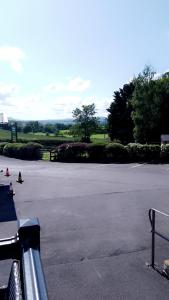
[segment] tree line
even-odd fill
[[[158,77],[155,76],[155,73],[151,66],[146,66],[142,73],[141,73],[130,82],[126,84],[120,89],[113,94],[113,101],[108,109],[108,129],[111,140],[118,140],[124,144],[132,142],[147,143],[159,143],[161,134],[169,134],[169,72],[166,73]]]
[[[147,143],[160,143],[160,136],[163,134],[169,134],[169,71],[157,77],[156,74],[151,66],[146,66],[143,71],[133,78],[131,82],[127,83],[121,88],[113,93],[113,100],[108,109],[107,131],[112,142],[113,141],[118,141],[124,144],[135,142],[144,144]],[[73,112],[73,117],[75,121],[75,125],[71,128],[81,137],[81,140],[86,142],[90,141],[90,137],[93,132],[96,131],[98,124],[98,120],[95,116],[96,110],[94,103],[90,105],[83,105],[81,109],[77,107]]]
[[[57,135],[58,134],[60,130],[66,130],[70,129],[71,125],[72,124],[56,123],[50,123],[42,124],[41,122],[37,121],[31,121],[25,122],[21,121],[17,121],[17,130],[18,132],[29,133],[39,133],[37,132],[48,133],[48,134],[52,133]],[[11,121],[8,123],[3,125],[3,129],[7,130],[11,130],[11,123],[13,123],[13,121]]]

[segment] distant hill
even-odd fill
[[[52,119],[42,120],[38,120],[39,122],[40,123],[44,125],[48,123],[53,124],[57,123],[60,124],[65,124],[66,125],[73,124],[73,119],[69,118],[65,119]]]
[[[14,121],[16,121],[21,122],[25,124],[31,121],[37,121],[42,124],[44,125],[48,123],[53,124],[57,123],[60,124],[70,125],[73,124],[73,120],[72,118],[60,119],[55,119],[39,120],[15,120],[9,117],[9,120]],[[102,117],[97,117],[99,118],[99,122],[102,124],[106,124],[105,123],[107,119],[108,118]]]

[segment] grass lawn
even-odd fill
[[[69,134],[69,130],[59,130],[59,134],[62,136],[67,137],[71,137],[73,136]]]
[[[69,131],[67,130],[60,130],[60,135],[58,136],[57,137],[52,134],[48,135],[48,136],[44,133],[39,132],[34,134],[32,133],[24,134],[26,133],[18,133],[18,139],[24,139],[30,141],[37,140],[44,140],[48,139],[63,140],[63,141],[70,140],[74,141],[74,140],[73,136],[69,135]],[[109,142],[108,134],[93,134],[91,137],[91,141],[95,143],[98,143]],[[11,137],[11,135],[10,131],[6,130],[0,129],[0,139],[10,139]]]
[[[99,142],[103,143],[104,142],[109,142],[109,139],[108,134],[101,134],[95,133],[97,134],[93,134],[91,137],[91,141],[96,143]],[[60,130],[59,133],[65,137],[73,138],[73,136],[71,135],[69,135],[69,130]]]
[[[103,142],[108,143],[109,141],[109,139],[108,134],[93,134],[91,137],[91,141],[95,143],[100,143],[98,142],[103,143]]]
[[[42,157],[42,161],[43,160],[49,161],[50,159],[50,153],[48,152],[44,152]]]
[[[6,130],[0,129],[0,138],[5,139],[10,139],[11,138],[11,134],[10,131]]]
[[[64,136],[60,136],[56,137],[53,135],[52,134],[48,136],[46,134],[42,133],[34,133],[36,134],[30,133],[26,133],[28,134],[18,132],[18,139],[24,139],[29,141],[30,139],[31,141],[39,139],[40,140],[47,139],[51,140],[49,139],[63,140],[61,139],[66,140],[71,140],[71,136],[68,137]],[[11,132],[7,130],[0,129],[0,139],[10,139],[11,137]],[[72,140],[73,142],[73,137]]]

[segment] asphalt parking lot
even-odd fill
[[[71,164],[40,161],[31,162],[8,158],[0,156],[0,169],[5,170],[7,166],[11,175],[8,179],[0,172],[0,183],[12,181],[15,192],[14,200],[17,218],[38,217],[41,225],[41,255],[50,299],[76,300],[93,299],[169,299],[169,281],[162,277],[158,273],[147,267],[146,262],[150,262],[150,253],[151,243],[150,226],[148,218],[148,209],[152,207],[169,213],[169,165],[123,164]],[[157,250],[156,259],[160,266],[165,258],[169,258],[169,243],[158,239],[156,244]],[[10,235],[16,232],[16,220],[11,220],[7,222],[1,222],[0,238]],[[160,230],[169,236],[169,220],[158,217],[157,224]],[[22,185],[15,182],[20,170],[24,181]],[[3,272],[1,267],[0,281],[3,282],[7,276],[7,269]]]

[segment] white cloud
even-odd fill
[[[18,96],[14,96],[9,99],[9,102],[1,103],[0,101],[0,110],[7,113],[7,115],[11,117],[15,117],[19,119],[32,119],[36,120],[45,119],[55,119],[72,118],[72,112],[76,107],[80,107],[83,105],[87,105],[95,103],[96,107],[97,116],[103,116],[107,117],[108,113],[106,109],[109,107],[112,100],[111,98],[99,98],[95,96],[84,97],[76,96],[65,96],[54,98],[47,97],[40,94],[36,94],[38,95],[33,95],[24,97]]]
[[[160,78],[162,74],[160,73],[155,73],[153,79],[154,80],[156,80]]]
[[[22,61],[25,57],[25,55],[23,51],[20,48],[14,47],[5,46],[1,46],[0,49],[0,61],[6,62],[9,63],[9,64],[13,70],[19,73],[22,71]]]
[[[3,104],[7,104],[7,102],[9,106],[10,102],[9,98],[15,94],[19,89],[19,87],[17,85],[13,84],[0,83],[0,103]]]
[[[134,77],[130,77],[127,83],[129,84],[133,81]]]
[[[60,96],[62,97],[58,97],[52,100],[51,101],[51,109],[55,112],[58,117],[62,119],[63,118],[72,117],[72,113],[73,109],[80,106],[82,100],[80,96]]]
[[[67,89],[68,91],[77,92],[82,92],[86,90],[90,87],[90,80],[83,80],[82,78],[78,77],[77,78],[71,79],[68,84]]]
[[[29,96],[19,99],[19,104],[24,107],[31,107],[35,104],[38,104],[39,106],[40,107],[42,99],[40,95],[33,95]]]
[[[81,101],[81,97],[79,96],[59,96],[61,97],[57,97],[54,101],[54,102],[56,105],[61,104],[64,106],[69,105],[76,105]]]
[[[79,107],[79,108],[83,105],[87,105],[95,103],[98,116],[107,116],[107,109],[112,101],[112,99],[106,98],[101,98],[94,95],[89,96],[85,97],[80,94],[76,95],[72,95],[70,92],[67,96],[67,93],[57,96],[52,93],[46,93],[42,92],[42,90],[35,94],[30,95],[25,93],[25,95],[18,93],[19,87],[14,84],[8,84],[0,82],[0,111],[6,112],[8,116],[15,118],[22,119],[32,119],[36,120],[45,119],[55,119],[72,118],[72,112],[75,108]],[[68,88],[69,89],[82,91],[88,84],[84,84],[83,88],[77,88],[77,86],[81,84],[79,81],[71,81],[74,79],[70,79],[66,86],[68,92]],[[63,85],[58,85],[57,88],[59,89],[63,88]],[[52,85],[51,88],[52,91]],[[23,94],[23,88],[22,91]]]
[[[0,97],[1,95],[4,96],[9,96],[16,92],[18,90],[18,86],[14,84],[10,84],[0,83]]]
[[[110,106],[111,101],[112,103],[112,98],[99,98],[95,96],[83,97],[77,97],[79,96],[72,97],[74,96],[69,97],[63,96],[64,97],[59,97],[56,99],[55,100],[52,106],[53,106],[53,110],[57,113],[59,113],[59,115],[57,115],[57,119],[58,117],[61,118],[72,117],[72,112],[76,107],[80,107],[79,108],[83,105],[88,105],[94,103],[96,107],[96,111],[98,116],[105,116],[105,118],[108,114],[107,110]]]
[[[112,98],[104,98],[102,99],[97,99],[95,103],[96,103],[96,105],[97,115],[100,116],[107,117],[108,115],[107,109],[109,108],[112,101]]]
[[[44,87],[44,91],[49,92],[60,92],[65,90],[65,85],[62,83],[52,83]]]
[[[75,77],[77,78],[71,79],[66,83],[61,82],[53,83],[50,84],[44,87],[44,91],[49,92],[83,92],[87,90],[90,86],[91,83],[90,80],[85,80],[80,77]]]

